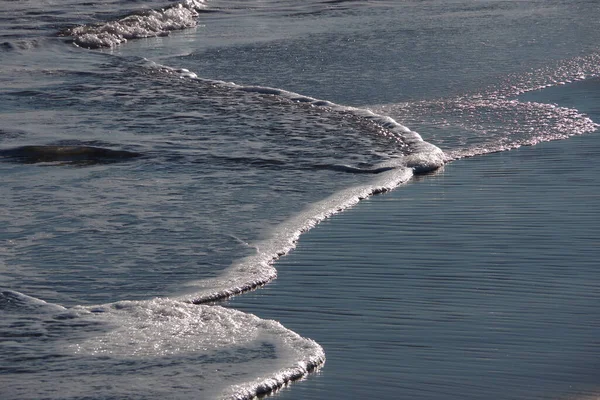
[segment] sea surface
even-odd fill
[[[598,136],[600,122],[600,5],[596,1],[149,1],[0,0],[0,399],[249,399],[307,378],[276,394],[284,398],[573,398],[598,393]],[[349,211],[326,221],[335,228],[340,217],[369,225],[367,232],[350,223],[339,223],[342,233],[328,232],[326,225],[306,234],[307,249],[285,257],[298,243],[302,246],[304,234],[321,222],[364,201]],[[379,280],[370,280],[344,260],[370,253]],[[366,204],[378,204],[370,196],[395,190],[373,216],[358,215]],[[377,339],[360,337],[366,323],[379,328]],[[329,316],[360,315],[363,323]],[[350,302],[337,294],[347,290],[358,295]],[[441,194],[457,201],[423,201]],[[279,268],[296,271],[275,281]]]
[[[316,376],[278,392],[278,400],[352,398],[403,399],[598,399],[600,395],[599,341],[600,327],[600,270],[597,265],[600,252],[600,160],[600,137],[596,134],[457,161],[434,175],[419,178],[401,189],[365,200],[349,211],[333,216],[303,236],[292,253],[277,263],[278,279],[263,289],[229,300],[229,306],[267,318],[276,318],[287,327],[320,343],[326,351],[327,364]],[[588,160],[582,169],[580,160]]]

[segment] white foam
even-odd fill
[[[178,371],[172,378],[153,376],[151,372],[143,372],[138,378],[144,385],[143,391],[153,391],[158,384],[163,387],[187,385],[188,394],[193,392],[193,388],[209,388],[215,393],[203,393],[207,398],[250,399],[281,387],[289,382],[300,378],[322,365],[326,359],[323,350],[315,341],[303,338],[274,321],[261,319],[253,315],[218,306],[194,305],[173,300],[157,298],[149,301],[125,301],[96,307],[75,307],[90,318],[115,326],[110,331],[69,346],[70,350],[77,355],[97,357],[115,364],[126,362],[148,364],[150,359],[174,360],[170,368]],[[200,385],[189,374],[196,369],[177,365],[179,357],[198,359],[207,358],[212,360],[196,373],[203,377]],[[117,379],[113,384],[115,394],[128,393],[131,389],[123,388]],[[131,382],[131,376],[123,381],[123,386]],[[271,350],[274,354],[260,354]],[[236,358],[236,362],[229,361],[231,357]],[[110,390],[103,394],[111,394]]]
[[[73,28],[68,32],[73,38],[74,43],[80,47],[91,48],[113,47],[132,39],[165,36],[171,31],[179,30],[194,27],[200,10],[205,8],[204,0],[184,0],[186,1],[158,10],[151,10],[143,13],[130,15],[124,18],[95,25],[86,25]]]
[[[566,84],[600,76],[600,53],[593,53],[588,55],[560,61],[555,66],[534,70],[523,75],[510,77],[507,81],[506,86],[499,89],[493,88],[489,95],[497,98],[518,96],[524,93],[543,89],[549,87]]]
[[[0,309],[7,311],[13,309],[18,309],[20,313],[25,310],[29,312],[40,312],[44,313],[61,312],[65,311],[68,309],[56,304],[48,303],[44,300],[29,296],[14,290],[5,289],[0,291]]]
[[[9,290],[1,290],[0,307],[3,317],[0,321],[0,333],[8,334],[0,344],[4,360],[0,389],[0,397],[8,399],[56,399],[89,397],[91,393],[100,398],[129,398],[180,399],[199,398],[222,399],[249,399],[276,389],[313,371],[325,362],[324,350],[315,342],[302,337],[274,321],[261,319],[253,315],[218,306],[196,305],[168,299],[156,299],[144,301],[125,301],[97,306],[79,306],[69,309]]]
[[[378,166],[382,169],[391,168],[378,174],[376,180],[367,186],[357,186],[339,192],[319,202],[312,204],[306,209],[277,227],[270,235],[269,239],[250,245],[258,250],[256,254],[245,258],[229,267],[222,275],[214,278],[189,282],[185,285],[184,292],[178,299],[196,303],[203,303],[225,298],[251,290],[263,285],[276,278],[277,272],[273,264],[275,260],[284,255],[294,248],[301,234],[309,230],[325,219],[354,205],[361,200],[375,194],[391,190],[408,181],[413,175],[413,170],[409,168],[403,168],[401,164],[394,164],[394,160]]]

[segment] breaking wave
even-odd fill
[[[186,0],[161,9],[146,11],[132,14],[118,20],[98,24],[84,25],[66,30],[61,34],[73,37],[73,43],[81,47],[92,49],[108,47],[113,47],[132,39],[166,36],[171,31],[180,30],[196,26],[196,20],[200,12],[206,8],[204,0]]]

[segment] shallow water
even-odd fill
[[[371,195],[392,189],[454,160],[597,131],[598,35],[595,1],[513,2],[464,0],[455,2],[191,1],[168,4],[156,1],[105,1],[93,3],[64,2],[4,2],[0,4],[0,305],[1,398],[165,397],[249,398],[272,390],[323,365],[325,354],[319,343],[301,337],[277,323],[215,305],[212,301],[260,287],[276,278],[275,260],[295,247],[300,234]],[[545,183],[551,188],[555,177],[548,172]],[[387,375],[379,373],[381,387]]]
[[[314,378],[279,392],[277,399],[319,399],[372,397],[382,399],[412,398],[431,399],[555,399],[594,398],[598,393],[598,287],[600,280],[598,265],[600,233],[598,180],[600,165],[594,156],[600,150],[598,134],[497,154],[458,161],[436,174],[419,179],[395,191],[366,200],[350,210],[325,221],[302,237],[295,251],[278,262],[279,278],[262,290],[229,300],[229,306],[267,318],[275,318],[300,334],[314,338],[326,349],[327,366]]]

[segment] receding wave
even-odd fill
[[[169,32],[194,27],[199,13],[206,7],[203,0],[186,0],[163,8],[136,13],[117,20],[98,24],[78,26],[64,31],[62,35],[71,36],[75,44],[81,47],[93,49],[107,47],[112,47],[133,39],[166,36]]]
[[[379,174],[393,169],[393,166],[383,166],[375,168],[365,168],[357,167],[349,165],[333,164],[328,164],[324,165],[314,165],[313,167],[317,169],[325,169],[335,171],[357,174]]]
[[[217,277],[198,281],[192,281],[184,284],[180,300],[201,304],[225,298],[258,288],[276,278],[277,272],[273,264],[278,258],[286,254],[294,248],[301,234],[309,230],[325,219],[354,205],[359,201],[373,195],[391,190],[411,179],[413,173],[412,169],[393,167],[374,175],[378,178],[366,186],[356,186],[341,191],[321,201],[312,204],[292,218],[277,226],[268,239],[253,244],[256,254],[241,259]]]
[[[440,168],[448,159],[441,149],[426,141],[417,133],[402,125],[390,117],[378,114],[370,110],[341,105],[325,100],[317,99],[282,89],[259,86],[240,85],[235,83],[208,79],[199,77],[194,73],[186,69],[177,69],[149,62],[151,68],[156,68],[166,73],[177,74],[182,77],[201,81],[209,84],[243,92],[255,93],[259,95],[272,96],[279,99],[301,104],[311,107],[318,107],[333,112],[351,116],[359,120],[375,124],[379,129],[381,135],[390,137],[397,142],[400,150],[398,166],[402,166],[410,168],[416,173],[428,172]]]
[[[343,189],[321,201],[314,202],[296,216],[279,225],[267,240],[253,245],[257,253],[241,259],[218,277],[190,282],[184,285],[180,299],[200,304],[213,301],[252,290],[267,283],[276,277],[277,273],[272,263],[293,248],[301,233],[306,231],[324,219],[353,205],[360,200],[374,194],[390,190],[407,181],[415,174],[433,171],[443,166],[447,157],[441,149],[423,140],[419,134],[398,123],[394,119],[377,114],[369,110],[339,105],[329,101],[317,99],[281,89],[258,86],[246,86],[228,82],[200,78],[196,74],[185,69],[176,69],[149,62],[149,68],[156,69],[161,73],[172,74],[231,92],[249,93],[292,105],[322,110],[325,114],[342,115],[359,124],[370,124],[372,132],[387,139],[395,144],[388,159],[377,164],[364,168],[342,164],[313,164],[310,168],[323,169],[360,174],[369,174],[374,177],[366,184]]]
[[[54,398],[69,399],[87,397],[92,387],[97,397],[158,398],[197,398],[199,380],[203,382],[202,398],[229,399],[249,399],[274,390],[320,367],[325,361],[323,349],[314,341],[303,338],[274,321],[261,319],[253,315],[218,306],[194,305],[167,299],[156,299],[144,301],[126,301],[96,306],[65,308],[10,290],[1,290],[0,307],[3,317],[0,323],[0,332],[7,340],[0,344],[2,352],[2,398],[32,398],[31,381],[37,382],[34,396],[38,398]],[[35,356],[23,351],[35,347]],[[197,369],[198,362],[210,367]],[[170,376],[164,376],[165,367],[169,368]],[[177,386],[177,394],[171,391]]]
[[[402,115],[405,120],[417,126],[426,124],[431,131],[442,133],[434,140],[444,146],[448,161],[490,153],[500,152],[553,140],[560,140],[579,135],[596,131],[599,125],[583,113],[578,110],[553,104],[497,98],[482,99],[478,98],[456,98],[417,102],[409,104],[385,105],[378,107],[383,112],[387,112],[393,115]]]
[[[587,56],[564,60],[552,66],[524,74],[507,77],[501,85],[488,88],[478,93],[464,95],[455,97],[394,104],[384,104],[373,108],[378,112],[398,118],[410,126],[426,127],[434,142],[444,147],[448,161],[484,154],[509,150],[553,140],[559,140],[596,131],[600,125],[581,110],[552,103],[540,102],[545,100],[543,96],[535,96],[536,93],[545,93],[580,84],[593,84],[598,81],[600,74],[600,54],[594,53]]]
[[[302,377],[324,363],[323,349],[315,342],[300,337],[273,321],[268,321],[217,306],[198,304],[251,290],[272,280],[277,274],[272,262],[294,247],[300,235],[324,219],[375,193],[390,190],[407,181],[415,174],[442,167],[446,158],[442,150],[424,141],[419,135],[391,119],[366,110],[344,106],[278,89],[204,80],[187,71],[152,65],[169,80],[191,88],[190,93],[197,94],[196,84],[206,89],[213,101],[224,101],[221,96],[235,106],[235,113],[226,114],[225,118],[239,118],[244,105],[239,96],[250,102],[247,112],[277,107],[286,119],[294,113],[303,118],[310,113],[321,122],[328,122],[337,141],[314,142],[303,137],[298,146],[306,146],[315,157],[305,157],[289,150],[290,156],[278,158],[275,150],[261,152],[260,160],[247,156],[255,153],[219,151],[213,145],[198,149],[198,155],[214,154],[226,158],[227,165],[249,163],[258,169],[264,166],[275,169],[282,163],[293,168],[297,160],[301,167],[319,171],[314,177],[354,174],[370,174],[362,180],[350,180],[354,186],[331,191],[297,204],[309,204],[305,209],[276,218],[269,213],[275,231],[258,236],[229,229],[224,230],[247,247],[228,269],[216,276],[182,285],[178,283],[174,298],[120,302],[93,307],[78,307],[41,315],[32,328],[31,336],[45,338],[40,354],[46,369],[39,371],[21,357],[17,346],[8,363],[27,369],[26,375],[9,367],[10,386],[5,387],[18,399],[31,394],[30,381],[51,382],[36,391],[36,395],[50,398],[57,386],[65,386],[64,398],[84,397],[92,387],[102,387],[103,382],[112,382],[99,396],[112,397],[132,393],[140,397],[173,397],[165,391],[176,387],[179,397],[196,397],[201,389],[203,397],[247,399],[272,391],[290,381]],[[34,155],[33,160],[39,160],[39,155],[49,153],[54,157],[66,157],[120,155],[119,150],[109,150],[110,143],[81,143],[51,146],[28,146],[6,149],[3,158]],[[356,154],[373,151],[373,157],[350,158],[346,152],[338,158],[321,157],[324,150],[346,144],[344,136],[355,140]],[[91,223],[105,220],[105,208],[87,208],[85,221]],[[132,214],[152,212],[147,204],[132,203]],[[384,142],[380,147],[381,155],[364,143],[370,135],[374,142]],[[145,370],[138,383],[132,387],[131,373],[137,368]],[[78,374],[80,383],[68,384],[71,375],[93,369],[94,375]],[[72,214],[66,203],[56,202],[60,215]],[[81,225],[68,223],[68,228],[81,237]],[[185,217],[186,233],[190,224],[201,225],[192,217]],[[165,365],[170,374],[168,388],[163,386]],[[93,237],[105,228],[95,225],[90,231]],[[111,178],[110,189],[120,198],[120,192]],[[81,248],[91,249],[79,246],[75,238],[72,243],[78,253]],[[210,366],[200,372],[194,367],[199,364]],[[78,335],[75,339],[66,335],[71,329]],[[145,217],[140,225],[156,223]],[[236,125],[234,140],[242,138]],[[320,187],[329,187],[333,184],[325,180]],[[239,141],[232,140],[227,146],[238,146]],[[226,393],[207,393],[218,388]],[[153,234],[146,230],[144,241]],[[130,213],[119,206],[123,216]],[[128,183],[124,183],[127,193],[131,193]],[[354,128],[347,133],[342,126]],[[296,121],[291,118],[287,129]],[[179,249],[166,240],[166,245]],[[153,285],[151,294],[159,290]],[[152,186],[158,181],[152,176]],[[274,204],[277,199],[266,199]]]

